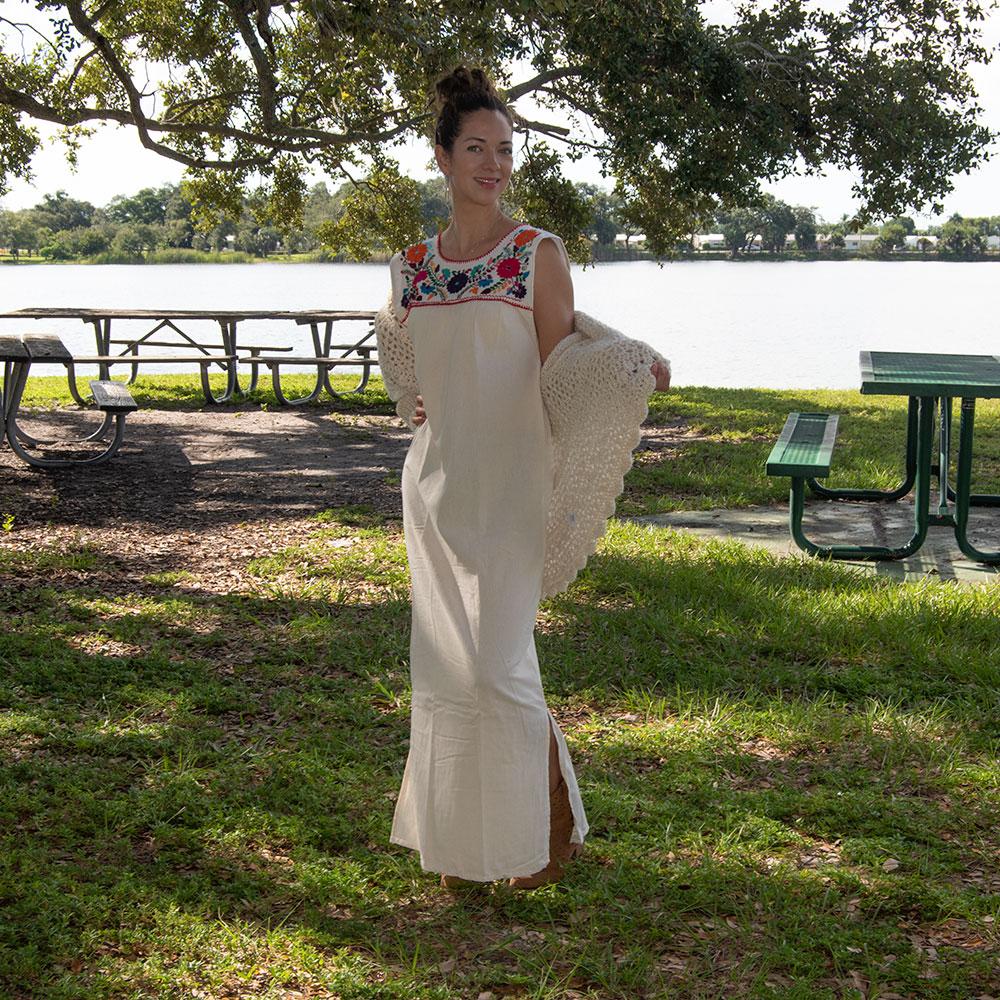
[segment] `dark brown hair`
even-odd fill
[[[513,125],[511,113],[482,69],[478,68],[469,69],[460,64],[448,75],[438,81],[435,87],[439,111],[433,140],[450,153],[460,131],[462,115],[482,109],[500,112]]]

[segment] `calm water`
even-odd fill
[[[735,263],[723,262],[673,262],[660,268],[653,262],[614,263],[574,269],[577,306],[626,333],[646,340],[671,359],[675,384],[747,387],[855,387],[858,382],[858,351],[864,349],[1000,353],[997,307],[1000,267],[985,263],[907,262],[823,262]],[[386,265],[322,264],[254,264],[250,265],[43,266],[0,266],[0,311],[32,306],[67,306],[117,308],[377,309],[389,291]],[[76,354],[95,350],[90,328],[73,321],[0,321],[0,332],[56,332]],[[288,324],[247,323],[239,328],[241,343],[293,344],[310,353],[307,330]],[[139,323],[117,323],[114,336],[133,336],[148,330]],[[218,337],[208,324],[202,334]]]

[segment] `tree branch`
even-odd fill
[[[0,24],[8,24],[17,31],[21,38],[21,42],[22,56],[27,57],[24,46],[24,29],[28,29],[38,36],[42,41],[58,55],[58,49],[46,35],[33,25],[23,22],[16,22],[4,17],[0,17]]]
[[[86,62],[97,53],[97,48],[92,48],[78,60],[67,81],[66,86],[67,91],[72,90],[73,85],[79,73]]]
[[[331,146],[387,142],[423,123],[429,116],[425,113],[404,120],[391,128],[380,131],[358,131],[336,132],[316,128],[286,129],[283,136],[201,123],[165,122],[142,117],[142,128],[146,133],[155,132],[180,135],[204,135],[248,143],[264,150],[261,155],[227,160],[201,158],[182,153],[152,139],[143,145],[167,157],[192,168],[237,169],[267,165],[273,162],[273,152],[302,153]],[[9,87],[0,80],[0,103],[38,119],[65,126],[104,121],[139,127],[134,112],[110,108],[81,109],[73,111],[62,111],[40,102],[30,95]]]
[[[544,72],[505,91],[503,96],[507,102],[514,102],[520,97],[536,90],[553,81],[568,77],[582,75],[586,68],[582,66],[557,67]]]
[[[241,0],[225,0],[253,61],[259,86],[260,104],[265,129],[277,131],[280,127],[277,118],[277,84],[267,55],[262,48]],[[266,16],[258,9],[258,26],[263,20],[266,27]],[[268,31],[267,37],[273,52],[273,42]]]

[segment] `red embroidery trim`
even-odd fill
[[[509,297],[487,295],[476,296],[440,302],[425,302],[415,303],[407,307],[406,314],[401,322],[405,321],[412,309],[432,307],[443,307],[473,303],[477,301],[497,301],[526,311],[533,312],[533,307],[517,302],[511,301]]]
[[[454,263],[467,263],[477,261],[490,254],[513,234],[519,230],[529,228],[533,228],[525,224],[521,224],[510,230],[503,236],[488,250],[482,254],[476,257],[465,259],[452,259],[443,254],[440,245],[441,230],[439,230],[435,239],[435,248],[436,254],[442,259]]]

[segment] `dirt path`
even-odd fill
[[[208,585],[211,577],[228,576],[252,557],[292,543],[316,527],[309,515],[331,507],[362,503],[389,515],[401,512],[399,474],[411,434],[394,416],[344,415],[308,408],[301,410],[140,411],[129,418],[125,441],[118,456],[108,463],[90,468],[43,471],[26,466],[6,448],[0,449],[0,520],[12,514],[14,527],[0,536],[0,546],[28,549],[44,546],[90,546],[107,554],[115,577],[139,578],[150,573],[181,569],[196,572]],[[40,437],[47,430],[65,436],[70,423],[93,427],[94,417],[68,409],[21,421],[26,430]]]
[[[68,549],[86,546],[106,555],[107,566],[96,574],[101,586],[112,590],[141,584],[144,575],[181,570],[195,575],[203,588],[220,592],[237,586],[248,560],[296,543],[316,529],[309,516],[332,507],[360,503],[388,516],[402,516],[399,478],[411,432],[394,416],[337,413],[309,407],[298,410],[225,409],[194,411],[144,409],[129,417],[125,441],[116,459],[96,467],[45,471],[26,466],[5,447],[0,450],[0,520],[13,516],[12,530],[0,533],[0,547],[27,550],[50,546]],[[33,435],[67,438],[74,424],[81,434],[94,426],[94,415],[68,408],[24,418],[21,425]],[[684,435],[682,427],[647,427],[640,449],[651,459],[670,453]],[[86,579],[96,582],[93,569]]]

